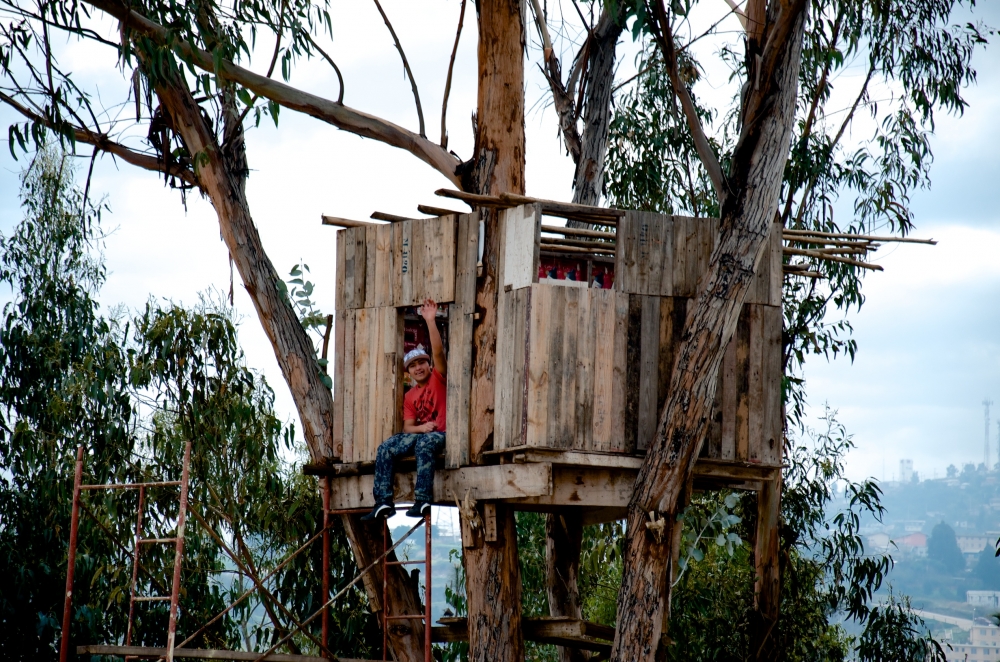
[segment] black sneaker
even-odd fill
[[[363,521],[371,521],[383,518],[389,518],[396,514],[395,507],[391,504],[377,504],[371,511],[360,518]]]
[[[424,517],[430,512],[431,504],[423,501],[416,501],[411,508],[410,508],[405,512],[406,516],[416,518]]]

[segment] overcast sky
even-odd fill
[[[992,48],[976,55],[980,84],[966,93],[972,105],[962,118],[941,117],[932,143],[937,158],[932,171],[933,189],[915,196],[916,236],[937,238],[938,247],[912,245],[883,249],[876,259],[886,271],[865,277],[866,305],[850,315],[859,347],[857,361],[810,359],[807,371],[809,399],[814,414],[830,403],[859,445],[848,461],[851,478],[894,476],[901,458],[910,458],[922,476],[942,475],[948,465],[983,461],[983,398],[1000,399],[1000,213],[997,209],[1000,172],[1000,129],[996,120],[1000,106],[1000,49]],[[311,267],[319,307],[332,313],[334,296],[334,229],[320,225],[321,213],[364,219],[374,210],[414,215],[418,203],[463,208],[434,197],[433,190],[451,184],[409,154],[339,131],[315,120],[282,110],[278,130],[268,120],[247,135],[251,174],[247,187],[251,210],[271,259],[282,275],[301,259]],[[185,211],[179,196],[154,175],[105,158],[97,160],[91,194],[105,195],[113,213],[105,217],[106,257],[110,275],[100,299],[106,307],[120,303],[139,309],[150,296],[191,305],[207,289],[229,290],[229,265],[213,208],[197,195],[189,195]],[[372,4],[334,1],[334,40],[329,46],[346,78],[345,104],[410,127],[417,126],[412,97],[387,33]],[[437,139],[440,123],[440,101],[459,0],[385,1],[385,6],[404,45],[418,82],[430,137]],[[572,162],[560,151],[554,114],[537,101],[544,95],[543,82],[533,64],[528,66],[527,194],[565,200],[571,199]],[[475,17],[470,2],[449,105],[450,148],[466,159],[472,150],[470,117],[476,100]],[[279,411],[291,421],[295,411],[271,350],[237,275],[236,306],[245,317],[239,332],[251,365],[263,371],[276,392]],[[61,64],[101,91],[104,100],[122,98],[123,80],[108,49],[70,44],[62,49]],[[7,233],[18,219],[17,178],[24,161],[12,161],[5,142],[0,148],[0,232]],[[296,68],[292,84],[336,99],[337,80],[321,61]],[[697,90],[705,98],[729,99],[723,72],[708,67],[709,80]],[[618,77],[628,76],[635,48],[630,43]],[[1000,9],[981,8],[988,23],[1000,26]],[[995,421],[990,432],[995,463],[1000,442]],[[0,110],[2,125],[9,125],[11,113]]]

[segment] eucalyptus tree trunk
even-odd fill
[[[585,78],[586,98],[583,114],[583,132],[580,154],[576,161],[573,202],[597,206],[601,198],[607,151],[616,58],[616,46],[623,29],[614,11],[605,8],[594,31],[588,57],[587,73]]]
[[[322,382],[312,343],[288,301],[280,293],[277,285],[280,279],[264,249],[249,210],[244,187],[247,165],[242,147],[242,130],[235,124],[236,118],[225,115],[226,148],[222,149],[184,82],[167,74],[165,80],[156,81],[156,93],[190,154],[206,154],[196,171],[199,188],[210,198],[218,216],[222,236],[252,301],[290,389],[302,422],[311,457],[315,463],[332,457],[332,395]],[[382,525],[364,527],[356,519],[345,517],[345,528],[359,568],[366,567],[381,551]],[[389,613],[417,613],[421,611],[418,590],[399,565],[392,568],[389,596]],[[390,632],[390,641],[396,660],[416,662],[423,659],[423,629],[400,622]],[[380,574],[365,582],[370,587],[381,587]]]
[[[687,317],[667,397],[656,432],[639,473],[628,513],[622,584],[618,599],[618,619],[612,659],[621,662],[652,661],[662,654],[670,605],[673,560],[677,554],[679,526],[676,521],[703,441],[707,433],[722,352],[733,333],[769,229],[774,218],[793,125],[805,16],[805,2],[771,2],[757,40],[752,34],[748,42],[748,90],[743,111],[743,126],[729,175],[722,183],[723,197],[720,236]]]
[[[492,195],[503,193],[524,194],[525,185],[524,86],[524,8],[519,0],[481,0],[477,4],[479,32],[478,58],[479,72],[475,152],[464,173],[465,190]],[[469,662],[520,662],[524,655],[521,621],[521,583],[514,510],[497,504],[496,511],[496,541],[487,541],[479,529],[468,539],[468,527],[463,527],[470,651]],[[492,447],[497,323],[499,232],[499,213],[493,210],[482,210],[485,233],[482,276],[477,281],[476,309],[480,316],[473,333],[473,380],[471,398],[471,454],[474,462],[481,462],[482,452]]]

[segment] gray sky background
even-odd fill
[[[948,465],[983,461],[983,397],[1000,398],[1000,213],[997,209],[1000,169],[998,114],[1000,110],[1000,49],[993,47],[976,55],[980,84],[966,93],[972,105],[962,118],[941,117],[933,143],[936,159],[932,172],[933,188],[915,196],[917,236],[938,238],[939,246],[903,246],[881,250],[876,260],[887,270],[866,277],[864,309],[850,314],[859,346],[857,361],[810,359],[807,371],[812,416],[821,415],[825,403],[836,409],[859,445],[847,460],[851,478],[894,476],[901,458],[910,458],[922,476],[942,475]],[[272,261],[282,275],[301,259],[311,267],[321,309],[333,312],[334,230],[320,225],[321,213],[364,219],[374,210],[413,215],[418,203],[465,208],[434,197],[433,190],[451,185],[409,154],[341,132],[317,121],[282,110],[278,130],[267,120],[247,135],[251,174],[247,187],[251,208]],[[185,212],[177,193],[166,188],[155,175],[99,157],[91,193],[106,196],[112,211],[104,220],[109,278],[101,296],[102,304],[140,308],[150,296],[192,305],[209,288],[229,291],[229,266],[213,209],[197,195],[189,195]],[[372,3],[332,2],[335,21],[331,51],[346,77],[345,104],[410,127],[417,126],[412,97],[387,33]],[[440,124],[440,98],[459,5],[458,0],[386,1],[385,6],[404,45],[420,87],[429,135],[436,140]],[[537,103],[527,116],[527,194],[570,200],[573,163],[560,149],[554,112]],[[472,150],[470,117],[476,100],[475,17],[470,2],[449,107],[450,148],[465,158]],[[236,306],[244,317],[240,335],[251,364],[264,372],[275,390],[281,415],[294,420],[294,407],[271,350],[237,275]],[[61,49],[61,64],[98,88],[105,99],[122,99],[125,85],[108,49],[70,44]],[[18,173],[25,161],[13,162],[5,144],[0,147],[0,232],[8,232],[20,217],[17,198]],[[337,97],[337,80],[321,61],[296,68],[291,84],[333,98]],[[724,83],[727,73],[709,65],[698,94],[724,105],[732,91]],[[527,69],[529,106],[544,96],[544,83],[532,62]],[[724,2],[710,3],[696,21],[711,21],[723,12]],[[633,69],[634,45],[629,44],[618,77],[625,78]],[[982,6],[980,13],[990,25],[1000,25],[999,8]],[[1000,445],[995,421],[990,432],[995,463]],[[716,47],[706,44],[700,58],[710,60]],[[0,110],[0,122],[5,128],[13,117]],[[733,30],[731,17],[722,28]]]

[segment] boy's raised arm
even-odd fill
[[[426,323],[431,346],[431,352],[434,368],[443,376],[447,376],[447,361],[443,346],[443,342],[439,331],[436,324],[436,315],[438,308],[437,303],[430,299],[425,299],[420,309],[420,313]]]

